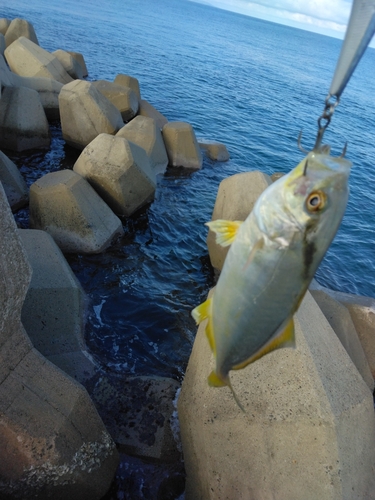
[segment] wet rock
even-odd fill
[[[28,203],[28,189],[26,184],[16,165],[3,153],[0,150],[0,181],[2,184],[10,206],[14,212],[23,206]]]
[[[106,80],[99,80],[92,83],[96,89],[101,93],[120,111],[123,121],[127,122],[136,116],[139,106],[138,97],[131,89]]]
[[[117,214],[129,216],[144,205],[153,200],[156,187],[156,179],[145,150],[121,137],[114,137],[108,134],[101,134],[83,150],[72,169],[86,179],[112,209]]]
[[[59,97],[60,111],[62,132],[64,140],[70,145],[79,149],[83,149],[101,133],[115,134],[124,124],[119,111],[103,94],[98,91],[92,83],[80,80],[76,80],[64,86],[61,91]]]
[[[139,81],[135,78],[128,75],[123,74],[119,74],[114,78],[114,83],[122,86],[130,88],[137,96],[139,101],[141,100]]]
[[[0,102],[0,147],[19,152],[31,149],[44,148],[50,146],[50,133],[47,119],[42,106],[38,93],[34,90],[24,87],[5,87],[2,91]]]
[[[202,155],[197,142],[193,128],[190,124],[183,122],[169,122],[163,126],[162,133],[169,160],[169,166],[184,167],[194,169],[200,169],[202,166]]]
[[[375,486],[375,422],[372,394],[316,303],[308,292],[295,318],[296,332],[296,349],[285,348],[272,352],[244,369],[231,372],[232,384],[247,413],[244,413],[237,406],[229,388],[213,388],[208,386],[207,377],[215,365],[204,331],[205,324],[200,325],[189,362],[178,403],[184,459],[187,473],[186,500],[239,498],[249,500],[264,498],[275,498],[295,500],[374,498]]]
[[[142,116],[137,116],[117,132],[116,137],[123,137],[129,141],[143,148],[146,152],[150,162],[151,168],[154,170],[155,174],[164,173],[168,164],[168,158],[161,132],[157,126],[155,120]]]
[[[74,79],[83,79],[83,71],[82,67],[78,62],[71,54],[64,50],[59,49],[51,53],[56,57],[60,62],[64,68],[67,73]]]
[[[58,59],[47,51],[41,48],[41,47],[25,37],[21,36],[5,49],[5,57],[10,68],[13,72],[21,76],[28,77],[44,77],[52,79],[64,84],[71,83],[72,79],[68,74]]]
[[[374,380],[353,322],[347,308],[342,304],[323,291],[315,290],[311,290],[312,295],[336,334],[371,391],[372,393],[374,389]]]
[[[247,218],[260,194],[271,184],[271,180],[269,176],[258,171],[252,171],[233,175],[223,180],[220,184],[218,191],[212,216],[212,221],[219,219],[228,220],[236,220],[243,221]],[[216,237],[215,233],[209,230],[207,238],[207,244],[211,263],[214,268],[221,271],[229,248],[216,244]]]
[[[144,458],[165,462],[174,462],[181,457],[174,437],[172,425],[172,418],[174,410],[173,402],[177,389],[181,386],[178,382],[170,378],[158,377],[129,377],[121,380],[110,379],[103,375],[98,379],[94,388],[90,390],[93,400],[109,431],[121,451],[129,455]]]
[[[123,233],[122,223],[83,177],[70,170],[63,170],[47,174],[31,185],[30,190],[30,228],[46,230],[53,238],[62,251],[66,252],[91,253],[99,253],[109,246],[114,239]]]
[[[21,320],[35,348],[50,361],[74,378],[82,383],[93,376],[95,372],[95,364],[86,349],[83,336],[85,296],[83,290],[58,246],[47,232],[33,229],[23,229],[18,231],[26,251],[28,260],[32,268],[32,277],[23,306]]]
[[[25,19],[16,18],[11,21],[6,30],[5,35],[6,47],[10,46],[14,41],[21,37],[25,37],[26,38],[37,45],[39,44],[33,25]]]
[[[209,158],[214,161],[226,162],[230,159],[229,153],[225,145],[219,142],[215,142],[199,141],[199,145],[205,152],[208,157]]]
[[[74,498],[85,500],[99,500],[108,490],[118,463],[118,455],[114,445],[85,389],[49,362],[33,347],[21,323],[21,310],[31,276],[31,271],[11,212],[3,190],[0,186],[0,266],[0,301],[1,305],[0,326],[0,497],[15,499],[37,498],[41,500],[52,498],[67,500]]]
[[[149,117],[154,119],[157,125],[161,130],[168,121],[167,118],[163,115],[147,101],[143,99],[140,102],[139,110],[138,114],[141,116]]]
[[[60,118],[58,97],[63,85],[63,84],[55,80],[49,78],[39,77],[22,77],[11,72],[7,66],[3,57],[0,55],[0,79],[4,86],[26,87],[37,91],[46,116],[48,120],[56,120]]]

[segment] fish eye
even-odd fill
[[[311,193],[310,193],[306,200],[306,207],[309,212],[315,212],[319,211],[324,207],[326,202],[326,198],[325,194],[321,191],[315,191]]]

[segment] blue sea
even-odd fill
[[[109,250],[98,256],[66,256],[89,297],[86,339],[89,349],[103,367],[118,375],[156,375],[182,379],[197,329],[190,316],[191,309],[203,300],[214,281],[207,253],[205,221],[210,220],[219,184],[225,178],[236,173],[259,169],[265,173],[288,172],[304,157],[297,145],[298,133],[303,129],[302,145],[310,150],[315,142],[318,118],[322,111],[342,44],[340,40],[268,22],[185,0],[79,0],[1,0],[0,17],[24,17],[33,23],[41,46],[50,51],[60,49],[80,51],[84,56],[91,80],[104,79],[113,80],[119,72],[139,78],[142,97],[151,103],[171,121],[181,120],[191,123],[198,138],[224,142],[232,156],[228,163],[215,163],[205,158],[202,170],[192,173],[172,168],[158,181],[155,202],[124,222],[125,236]],[[325,142],[331,144],[333,155],[338,155],[348,140],[347,156],[353,163],[348,208],[341,227],[316,276],[319,283],[336,290],[375,297],[375,49],[368,49],[344,92],[325,136]],[[51,126],[53,137],[51,151],[11,157],[30,184],[46,172],[72,167],[79,153],[65,146],[59,125]],[[147,467],[142,463],[132,467],[133,489],[119,488],[112,498],[156,498]],[[17,215],[19,226],[28,227],[27,209]]]

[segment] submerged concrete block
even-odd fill
[[[82,69],[83,77],[89,76],[88,75],[88,73],[85,61],[83,56],[81,53],[73,51],[67,51],[80,65]]]
[[[83,79],[83,71],[82,67],[78,62],[71,54],[64,50],[59,49],[51,53],[56,57],[60,62],[64,68],[67,73],[74,79]]]
[[[192,169],[200,169],[202,166],[202,155],[192,127],[190,124],[183,122],[169,122],[163,126],[162,133],[168,156],[170,166],[191,168]]]
[[[315,290],[311,290],[312,295],[336,334],[371,391],[372,393],[374,389],[374,380],[372,374],[353,322],[347,308],[342,304],[323,291]]]
[[[26,87],[37,91],[47,119],[52,120],[60,119],[58,97],[63,84],[55,80],[49,78],[39,77],[22,77],[11,72],[6,64],[4,58],[0,55],[0,79],[4,86]]]
[[[46,230],[53,238],[62,251],[67,252],[92,253],[99,253],[109,246],[114,239],[123,233],[121,222],[85,179],[71,170],[63,170],[47,174],[31,185],[30,190],[30,228]]]
[[[123,137],[129,141],[141,147],[145,150],[150,161],[150,164],[156,174],[165,172],[168,164],[168,158],[161,132],[154,119],[141,116],[137,116],[117,132],[116,137]]]
[[[41,47],[25,37],[21,36],[5,49],[5,57],[11,70],[18,75],[28,77],[45,77],[50,78],[64,84],[71,83],[72,79],[68,74],[58,59],[47,51],[41,48]]]
[[[167,118],[163,115],[153,106],[147,101],[143,99],[140,102],[139,110],[138,114],[141,116],[149,117],[154,119],[157,125],[160,129],[162,129],[164,125],[168,123],[168,122]]]
[[[83,290],[58,246],[47,232],[39,230],[27,229],[21,229],[19,233],[30,264],[32,268],[32,277],[23,306],[21,316],[22,322],[35,348],[49,360],[78,381],[83,383],[95,374],[95,366],[85,347],[83,330],[84,326],[84,313],[85,299]]]
[[[24,37],[36,44],[39,45],[39,44],[33,25],[25,19],[18,18],[14,18],[10,23],[6,31],[5,35],[6,47],[10,46],[14,41],[21,37]]]
[[[127,122],[136,116],[139,106],[138,96],[129,87],[125,87],[109,81],[103,80],[92,82],[96,89],[101,93],[120,111],[123,121]]]
[[[72,169],[90,182],[90,183],[116,214],[128,216],[153,199],[156,187],[156,179],[155,174],[151,168],[146,152],[141,148],[122,137],[114,137],[108,134],[101,134],[83,150]]]
[[[353,363],[311,295],[308,291],[295,318],[296,334],[296,349],[285,348],[272,352],[244,369],[231,372],[232,385],[247,413],[241,412],[228,388],[213,388],[208,386],[207,377],[215,365],[204,330],[205,325],[201,323],[196,337],[178,402],[178,406],[185,465],[187,473],[186,500],[262,499],[303,500],[375,499],[375,421],[372,395]]]
[[[24,87],[5,87],[2,92],[0,102],[0,148],[4,148],[19,152],[31,149],[42,148],[47,148],[50,144],[50,134],[48,122],[41,103],[38,93],[34,90]]]
[[[256,201],[260,195],[272,182],[268,175],[258,171],[253,171],[233,175],[223,180],[220,184],[217,195],[212,216],[212,221],[219,219],[244,221],[251,211]],[[207,244],[211,263],[214,268],[221,271],[225,258],[230,247],[223,247],[215,243],[216,237],[214,232],[209,230],[207,238]]]
[[[3,153],[0,150],[0,181],[2,184],[10,206],[14,212],[23,206],[28,202],[28,189],[26,184],[16,165]]]
[[[105,96],[98,91],[92,83],[80,80],[77,80],[63,87],[59,96],[60,111],[62,132],[64,140],[70,145],[79,149],[83,149],[101,133],[114,134],[124,125],[120,112]]]
[[[99,500],[109,488],[118,463],[118,456],[114,443],[105,428],[85,389],[49,362],[33,347],[21,323],[21,310],[31,275],[31,269],[19,237],[16,225],[3,190],[0,185],[0,302],[1,306],[0,323],[0,497],[6,499],[21,499],[36,498],[43,500],[50,498],[69,500],[76,498],[87,500]]]
[[[139,101],[141,100],[140,88],[138,79],[134,77],[127,75],[123,74],[119,74],[114,78],[114,83],[122,86],[130,88],[137,96]]]
[[[180,383],[170,378],[153,376],[129,377],[118,382],[105,376],[101,376],[92,393],[92,398],[98,410],[103,416],[104,421],[110,433],[123,452],[149,460],[156,460],[166,462],[173,462],[179,460],[181,455],[174,437],[173,416],[175,409],[173,403],[177,391],[180,387]]]
[[[199,141],[199,145],[205,152],[208,158],[214,161],[226,162],[230,159],[229,153],[225,145],[219,142]]]

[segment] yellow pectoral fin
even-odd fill
[[[277,334],[255,354],[240,364],[233,367],[234,370],[238,370],[243,368],[264,356],[265,355],[277,349],[284,347],[295,347],[295,339],[294,324],[293,317],[291,317],[284,328],[282,328],[278,334]]]
[[[242,221],[231,221],[218,219],[205,224],[216,234],[216,243],[224,247],[226,247],[232,244],[237,234],[238,230],[242,223]]]

